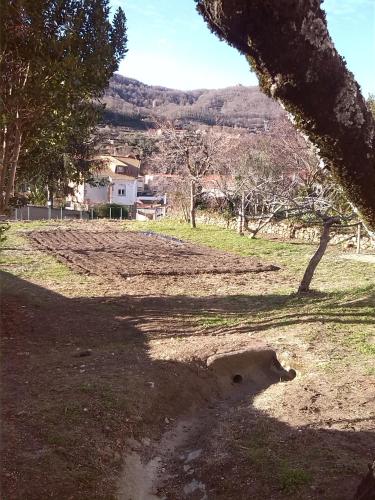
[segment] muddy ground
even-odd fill
[[[2,277],[2,498],[7,500],[24,499],[186,499],[314,499],[337,500],[350,499],[375,450],[374,425],[374,377],[368,365],[350,364],[350,348],[335,342],[326,329],[336,314],[330,308],[326,314],[314,311],[314,298],[308,308],[300,299],[274,292],[276,287],[287,286],[292,277],[251,260],[189,246],[189,257],[168,259],[169,248],[181,253],[181,244],[157,238],[158,246],[144,244],[154,238],[146,235],[126,235],[125,241],[142,242],[130,252],[147,257],[136,267],[145,271],[130,277],[127,253],[111,236],[102,232],[87,236],[91,228],[86,227],[83,246],[82,224],[76,233],[49,230],[43,235],[31,233],[32,245],[25,240],[12,250],[28,266],[30,255],[34,256],[33,266],[43,265],[44,253],[34,249],[35,242],[73,268],[52,278],[48,273],[29,279],[17,276],[15,260],[8,264]],[[244,387],[235,383],[224,393],[204,363],[211,354],[252,346],[257,341],[272,347],[285,367],[297,370],[294,381]],[[339,312],[343,330],[354,321],[374,322],[374,314],[361,315],[361,308],[374,305],[374,297],[366,291],[354,304],[342,299],[348,315]],[[221,266],[223,257],[229,265],[225,274],[216,274],[214,265]],[[174,262],[181,262],[171,274],[162,272],[161,261],[169,271]],[[342,359],[347,361],[332,368],[334,361]],[[159,264],[148,267],[148,257]],[[251,272],[236,274],[245,267]],[[77,262],[84,275],[77,273]],[[323,297],[329,304],[330,294]]]

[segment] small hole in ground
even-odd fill
[[[238,384],[242,383],[243,379],[243,377],[239,374],[235,374],[237,375],[234,375],[232,379],[233,383]]]

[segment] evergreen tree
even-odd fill
[[[0,138],[0,210],[6,211],[14,191],[17,170],[21,157],[23,174],[35,163],[37,150],[45,160],[44,167],[53,168],[49,163],[60,152],[69,153],[65,148],[72,144],[73,137],[88,138],[97,118],[93,103],[100,98],[113,73],[126,52],[126,19],[121,7],[115,14],[112,25],[109,20],[109,5],[107,0],[0,0],[1,23],[0,38],[0,99],[1,105]]]

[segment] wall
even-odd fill
[[[137,195],[137,180],[125,182],[116,180],[111,188],[112,188],[112,198],[111,202],[123,205],[133,205],[136,203]],[[126,194],[125,196],[118,195],[118,189],[124,188],[125,186]]]
[[[321,227],[317,226],[308,226],[304,227],[300,224],[289,222],[280,222],[276,223],[271,223],[264,227],[258,234],[271,236],[287,240],[294,239],[314,243],[318,243],[320,239]],[[332,237],[329,244],[343,244],[347,247],[356,246],[357,232],[357,225],[346,229],[334,228],[331,230]],[[197,223],[216,225],[220,227],[237,230],[237,223],[235,219],[231,219],[228,223],[221,215],[209,212],[198,212],[197,219]],[[374,244],[362,229],[361,248],[374,248]],[[249,221],[249,227],[252,228],[258,227],[256,223]]]
[[[85,182],[85,192],[84,199],[87,204],[90,205],[102,203],[108,203],[108,186],[92,186]]]

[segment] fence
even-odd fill
[[[113,207],[109,206],[107,210],[107,215],[103,216],[98,216],[93,208],[88,211],[82,211],[63,208],[55,208],[40,206],[29,205],[13,209],[11,215],[5,220],[16,221],[45,220],[54,219],[84,219],[84,220],[100,218],[118,219],[122,220],[128,218],[133,218],[135,215],[133,207]]]
[[[12,213],[8,218],[8,220],[21,220],[38,220],[61,219],[89,219],[90,217],[89,212],[85,211],[72,210],[63,208],[58,208],[44,207],[31,205],[27,205],[19,208],[15,208]]]

